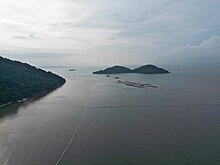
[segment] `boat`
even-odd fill
[[[69,69],[69,71],[75,71],[75,69]]]

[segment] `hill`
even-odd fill
[[[1,105],[22,100],[26,98],[30,98],[48,93],[57,88],[61,86],[65,83],[65,79],[55,74],[37,68],[28,64],[10,60],[2,57],[0,55],[0,105]]]
[[[110,67],[104,70],[100,70],[95,72],[92,73],[94,74],[111,74],[128,73],[132,73],[149,74],[161,74],[168,73],[170,72],[166,70],[153,65],[145,65],[140,67],[139,67],[133,70],[130,69],[122,66],[116,66]]]
[[[168,73],[170,72],[162,68],[156,67],[158,66],[150,65],[145,65],[140,67],[139,67],[133,70],[133,73],[149,74],[159,74]]]
[[[112,66],[114,67],[110,67],[104,70],[100,70],[95,72],[92,73],[94,74],[113,74],[126,73],[130,73],[133,71],[131,69],[121,66]]]

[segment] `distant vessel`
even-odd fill
[[[75,69],[69,69],[69,71],[75,71]]]

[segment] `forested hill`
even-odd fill
[[[65,79],[55,74],[37,68],[28,64],[10,60],[2,57],[0,55],[0,105],[9,103],[10,102],[14,102],[25,99],[26,98],[30,98],[41,95],[45,94],[59,87],[65,83]]]
[[[93,72],[93,74],[112,74],[127,73],[131,73],[148,74],[161,74],[170,73],[169,71],[162,68],[160,68],[154,65],[148,64],[149,65],[145,65],[137,68],[133,70],[125,67],[123,66],[115,66],[104,69],[106,70],[101,70]]]

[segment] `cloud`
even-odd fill
[[[170,55],[175,58],[179,60],[185,60],[189,62],[191,61],[194,62],[203,62],[201,63],[208,62],[206,63],[213,62],[220,62],[220,36],[216,35],[215,35],[201,42],[200,44],[196,45],[191,45],[189,44],[183,47],[174,49],[169,52]]]
[[[28,39],[26,40],[35,39],[39,39],[41,38],[34,36],[36,35],[30,34],[28,35],[23,35],[17,36],[13,36],[13,38],[18,39]]]
[[[2,32],[0,36],[0,51],[6,55],[15,53],[19,57],[21,53],[27,55],[29,52],[35,59],[38,55],[33,56],[33,52],[44,52],[49,57],[53,58],[52,54],[58,54],[60,57],[77,64],[80,62],[89,64],[90,60],[95,62],[94,58],[100,60],[96,63],[113,63],[115,58],[120,59],[118,62],[131,63],[138,63],[142,61],[161,62],[161,58],[165,58],[169,56],[166,52],[173,50],[184,49],[185,45],[191,45],[187,49],[193,49],[191,47],[200,45],[211,36],[220,36],[220,24],[218,15],[220,14],[220,5],[219,0],[214,0],[210,1],[204,0],[196,1],[184,0],[110,0],[20,0],[0,0],[0,31]],[[182,58],[188,58],[188,54],[180,53]],[[215,56],[214,48],[210,56]],[[181,56],[175,53],[176,57]],[[39,55],[39,59],[43,56]]]

